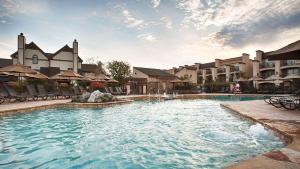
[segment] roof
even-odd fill
[[[81,66],[81,70],[85,72],[93,72],[93,74],[98,67],[96,64],[82,64]]]
[[[25,48],[27,49],[31,49],[38,50],[50,60],[59,53],[63,51],[68,52],[73,52],[73,48],[71,48],[67,45],[64,46],[60,49],[54,53],[47,53],[45,52],[38,46],[33,42],[28,43],[30,44],[25,44]],[[12,58],[16,58],[18,52],[17,51],[15,52],[11,55]],[[83,60],[78,56],[79,61],[82,62]]]
[[[0,58],[0,68],[3,67],[5,67],[9,65],[12,65],[13,63],[12,59],[10,59]]]
[[[132,67],[135,69],[149,76],[159,77],[168,78],[172,78],[176,77],[176,76],[166,72],[160,69],[148,68],[136,67]]]
[[[300,60],[300,40],[297,41],[292,43],[277,50],[264,53],[263,56],[265,58],[271,60]]]
[[[200,69],[204,69],[211,68],[215,67],[215,62],[211,62],[209,63],[201,64],[200,67]]]

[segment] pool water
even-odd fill
[[[155,168],[221,168],[252,157],[265,152],[283,147],[283,143],[269,131],[260,125],[241,118],[237,115],[222,108],[217,100],[174,100],[162,102],[135,102],[131,104],[102,109],[52,109],[24,114],[6,116],[0,117],[0,168],[133,168]]]
[[[265,98],[262,96],[251,96],[235,95],[220,95],[218,96],[209,96],[209,99],[223,101],[245,101],[258,100],[262,100]]]

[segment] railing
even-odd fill
[[[260,63],[260,68],[271,68],[275,67],[275,64],[273,63],[262,63],[261,65]]]
[[[267,74],[261,74],[261,76],[260,77],[264,79],[265,79],[274,75],[275,74],[271,74],[269,73]]]
[[[206,74],[212,74],[212,71],[210,70],[206,70]]]
[[[291,76],[300,76],[300,72],[295,72],[297,73],[284,73],[283,72],[282,77]]]
[[[235,72],[240,71],[239,67],[235,66],[234,69],[234,71],[237,71]]]
[[[217,73],[225,73],[226,71],[226,69],[224,68],[219,68],[218,70],[217,68]]]
[[[282,62],[282,66],[289,66],[296,65],[297,64],[296,60],[285,60]]]

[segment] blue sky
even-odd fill
[[[79,54],[84,60],[93,57],[104,62],[115,60],[123,60],[128,62],[133,66],[139,66],[159,68],[166,68],[198,62],[202,63],[213,61],[216,57],[221,59],[239,56],[243,53],[248,53],[253,58],[257,49],[266,51],[275,50],[287,44],[300,39],[300,0],[198,0],[90,0],[86,1],[72,0],[0,0],[0,57],[6,58],[17,49],[17,35],[22,31],[25,35],[28,43],[33,41],[46,52],[54,52],[66,44],[71,45],[75,37],[79,42]]]

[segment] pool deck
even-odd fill
[[[274,151],[263,154],[256,157],[234,165],[228,167],[226,168],[233,169],[251,169],[255,168],[262,169],[287,169],[285,168],[294,169],[300,169],[300,111],[289,111],[282,109],[278,109],[266,103],[262,100],[255,100],[253,101],[231,102],[225,102],[221,104],[223,106],[235,112],[262,124],[265,126],[270,128],[282,137],[287,142],[287,146],[283,148],[278,151]]]

